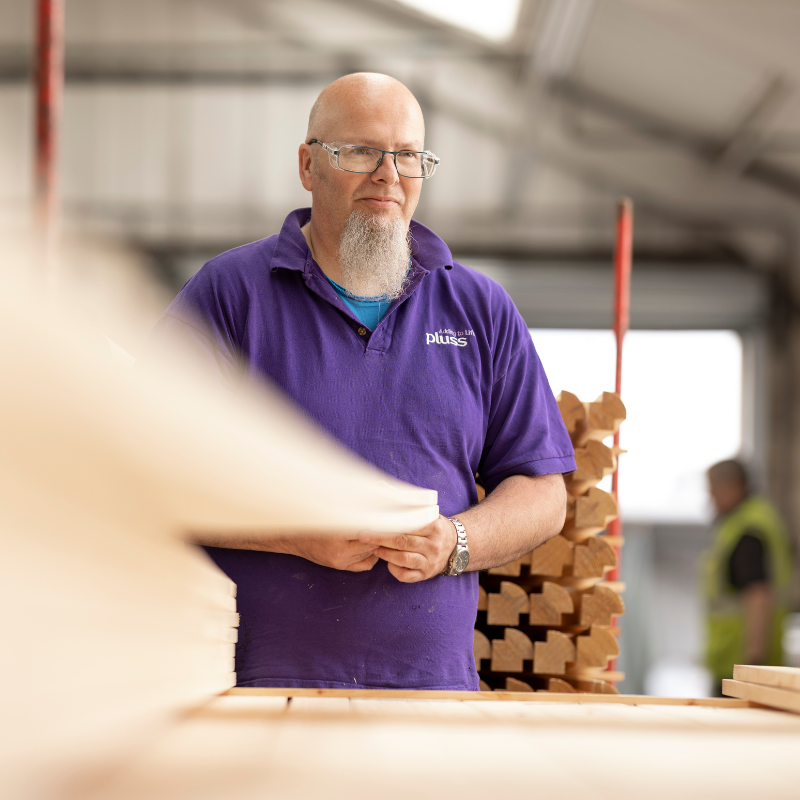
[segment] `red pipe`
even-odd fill
[[[616,244],[614,262],[614,317],[613,326],[616,342],[616,365],[615,392],[621,396],[622,380],[622,358],[624,337],[629,328],[630,314],[630,280],[632,261],[633,211],[632,201],[626,197],[619,201],[616,230]],[[617,558],[617,566],[609,573],[608,580],[615,581],[619,580],[621,555],[621,546],[615,546]],[[622,521],[619,515],[609,526],[608,534],[612,536],[622,536]],[[618,465],[612,476],[612,492],[618,503]],[[614,446],[619,447],[619,430],[614,434]],[[616,659],[608,664],[611,671],[616,670]]]
[[[619,201],[616,231],[616,243],[614,263],[614,319],[613,326],[616,342],[616,363],[615,392],[621,396],[622,382],[622,358],[624,337],[629,328],[630,314],[630,281],[632,257],[633,215],[632,201],[626,197]],[[621,519],[619,516],[609,527],[609,535],[621,535],[622,527]],[[618,502],[618,467],[612,475],[612,493]],[[619,430],[614,434],[614,446],[619,447]],[[614,570],[613,580],[618,579],[619,567]]]
[[[45,268],[49,279],[54,278],[55,246],[58,223],[58,175],[57,150],[64,77],[64,0],[37,0],[36,102],[35,134],[36,138],[35,169],[35,201],[38,220],[44,236],[45,252]]]

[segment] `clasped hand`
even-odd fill
[[[426,580],[442,573],[456,544],[457,536],[454,526],[446,517],[440,516],[434,522],[416,531],[406,534],[360,533],[357,539],[326,537],[304,537],[294,540],[294,553],[318,564],[341,570],[357,572],[370,570],[380,558],[387,562],[390,573],[399,581],[409,583]]]

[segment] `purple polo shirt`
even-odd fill
[[[360,456],[400,480],[438,491],[441,514],[456,515],[477,502],[474,475],[479,472],[488,493],[508,476],[564,473],[575,469],[573,449],[526,326],[506,292],[494,281],[456,262],[444,242],[422,225],[412,221],[412,265],[407,288],[372,332],[366,330],[343,303],[311,255],[300,228],[311,217],[309,208],[289,214],[279,234],[235,249],[212,259],[187,283],[157,325],[153,335],[199,337],[194,321],[199,317],[210,329],[203,345],[212,349],[222,377],[231,381],[241,360],[255,377],[267,376],[315,421]],[[241,623],[235,661],[239,686],[403,688],[477,690],[478,680],[472,650],[478,591],[477,572],[408,584],[395,580],[382,560],[369,572],[354,573],[322,567],[295,556],[209,547],[212,557],[237,585]]]

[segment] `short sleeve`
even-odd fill
[[[741,591],[753,584],[767,582],[769,579],[767,571],[764,547],[760,537],[756,531],[749,531],[742,536],[731,554],[729,565],[729,574],[730,582],[735,590]]]
[[[505,479],[513,475],[536,476],[570,472],[576,469],[574,450],[543,368],[528,331],[525,327],[520,335],[515,336],[517,348],[508,358],[504,370],[492,387],[488,426],[479,472],[484,486],[489,493]]]

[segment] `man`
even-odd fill
[[[425,178],[433,174],[439,159],[424,150],[424,123],[419,105],[407,88],[388,76],[356,73],[335,81],[322,92],[311,111],[307,137],[299,150],[300,181],[312,195],[312,208],[291,212],[278,235],[227,252],[209,262],[186,285],[157,326],[156,335],[198,336],[195,319],[209,329],[207,344],[224,380],[235,381],[240,357],[248,374],[269,377],[314,420],[357,454],[399,479],[438,491],[442,517],[424,529],[397,536],[354,532],[352,536],[250,537],[223,548],[204,538],[214,561],[237,583],[241,622],[236,669],[240,685],[451,689],[474,690],[479,686],[472,653],[479,570],[511,561],[556,534],[564,523],[566,498],[562,474],[575,469],[572,447],[525,324],[504,291],[494,282],[454,262],[446,244],[412,218]],[[474,476],[479,471],[489,496],[478,506]]]
[[[783,525],[777,513],[765,500],[750,494],[746,472],[740,461],[728,460],[714,465],[708,471],[709,490],[718,515],[713,545],[706,555],[704,585],[707,604],[707,635],[706,662],[716,681],[732,677],[734,664],[759,664],[778,665],[782,664],[781,635],[790,585],[791,557],[789,542]]]

